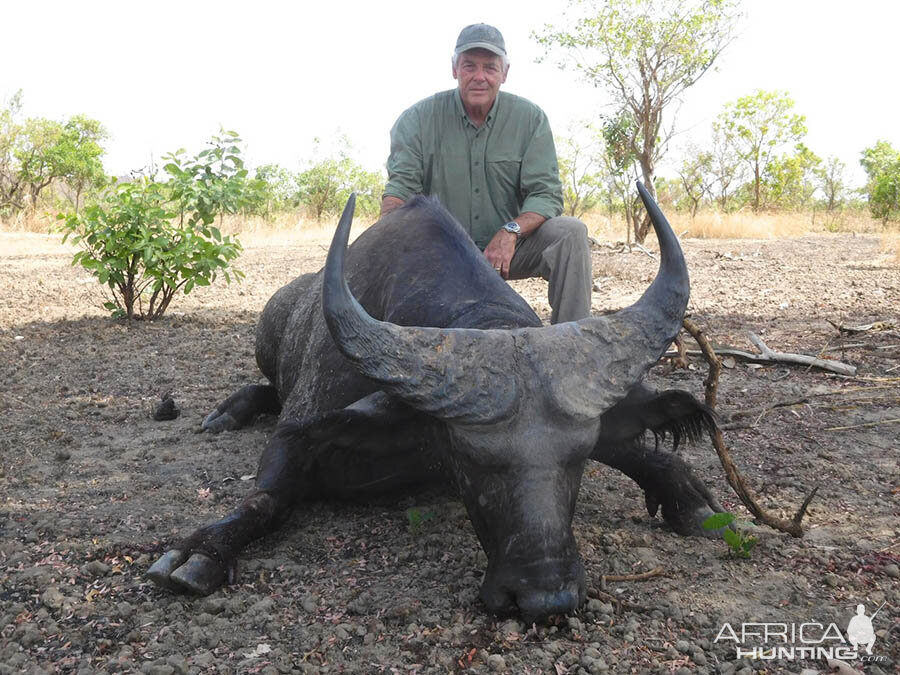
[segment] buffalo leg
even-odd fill
[[[644,491],[647,510],[654,517],[661,505],[664,520],[680,535],[717,536],[717,532],[705,530],[701,524],[711,515],[724,510],[703,482],[695,476],[690,466],[677,455],[673,453],[640,447],[596,447],[592,458],[621,471],[634,480]]]
[[[217,406],[202,422],[202,428],[206,431],[217,433],[227,430],[232,431],[247,427],[259,414],[278,414],[281,410],[281,405],[276,388],[271,385],[247,385],[238,390]]]
[[[420,419],[419,413],[398,405],[378,392],[342,410],[325,413],[303,423],[284,421],[277,426],[260,460],[255,490],[229,515],[198,530],[163,555],[148,571],[149,578],[159,585],[175,591],[206,595],[235,580],[237,555],[248,543],[278,528],[286,519],[296,504],[327,496],[365,498],[394,491],[401,487],[422,486],[432,483],[439,474],[428,447],[440,440],[439,432]]]

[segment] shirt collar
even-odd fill
[[[497,96],[486,118],[484,126],[487,127],[491,127],[500,107],[500,100],[503,92],[499,90]],[[463,118],[464,122],[473,126],[474,126],[469,119],[464,107],[458,87],[454,89],[456,106],[459,115]]]

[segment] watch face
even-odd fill
[[[511,222],[504,225],[503,229],[514,234],[519,235],[521,231],[519,224],[514,222]]]

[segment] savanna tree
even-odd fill
[[[712,143],[710,154],[710,165],[709,169],[711,174],[710,191],[716,202],[720,211],[724,213],[729,210],[729,204],[735,190],[740,184],[744,176],[743,163],[736,150],[726,137],[722,130],[713,124]]]
[[[83,115],[73,115],[66,123],[37,117],[19,121],[18,116],[22,106],[22,96],[19,90],[0,112],[0,209],[22,210],[27,207],[35,208],[43,192],[53,184],[66,186],[72,194],[72,201],[78,210],[85,189],[103,186],[107,180],[102,166],[103,144],[109,136],[101,123]]]
[[[817,172],[817,176],[819,180],[819,187],[824,194],[826,210],[830,212],[842,204],[846,193],[847,187],[844,175],[846,164],[834,156],[829,156]]]
[[[763,179],[769,166],[785,148],[800,143],[807,131],[804,116],[793,112],[794,102],[786,92],[757,90],[752,94],[727,104],[714,123],[714,128],[734,149],[751,174],[753,210],[758,212],[761,207]]]
[[[888,141],[880,140],[873,146],[863,150],[860,162],[868,177],[866,188],[870,210],[873,216],[882,220],[886,223],[890,220],[900,220],[900,151],[896,150]]]
[[[664,125],[665,115],[686,89],[695,83],[708,71],[731,40],[739,16],[737,0],[571,0],[569,7],[574,18],[563,26],[548,25],[533,37],[545,48],[545,57],[552,52],[558,54],[560,68],[574,68],[587,82],[604,89],[610,94],[617,109],[631,117],[630,149],[638,164],[646,187],[655,195],[653,187],[657,163],[663,156],[674,129],[673,120]],[[634,224],[637,241],[642,242],[649,228],[649,220],[645,215]]]
[[[678,172],[681,185],[685,197],[689,205],[692,219],[696,217],[697,212],[705,196],[711,191],[713,156],[711,152],[701,151],[695,146],[689,146]]]
[[[793,153],[784,155],[771,161],[766,169],[763,181],[764,204],[766,208],[778,208],[800,210],[807,208],[817,187],[817,178],[821,159],[800,142]]]
[[[296,178],[299,198],[317,220],[321,220],[325,215],[333,215],[340,212],[352,191],[357,193],[357,212],[369,216],[379,214],[381,195],[384,184],[384,176],[379,172],[368,171],[351,157],[352,147],[347,137],[342,137],[336,150],[323,157],[322,142],[319,138],[314,140],[316,158],[310,162],[308,168],[298,174]]]
[[[595,208],[602,198],[606,183],[605,152],[601,133],[586,123],[579,127],[571,126],[568,135],[557,142],[557,151],[565,214],[580,218],[587,212]]]

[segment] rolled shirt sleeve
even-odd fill
[[[558,216],[563,212],[563,204],[557,157],[552,133],[546,116],[541,111],[534,134],[524,153],[521,169],[520,190],[524,198],[520,208],[520,212],[534,212],[548,219]]]
[[[388,179],[384,191],[384,196],[393,196],[405,201],[417,194],[425,193],[423,182],[424,170],[420,127],[418,121],[418,111],[414,108],[409,108],[398,118],[390,132],[390,153],[387,164]]]

